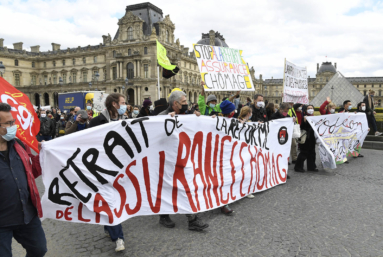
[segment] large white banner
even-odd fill
[[[324,168],[336,169],[336,164],[341,164],[348,160],[346,158],[352,156],[357,157],[361,150],[364,141],[368,133],[368,124],[366,116],[364,113],[360,113],[356,114],[352,113],[341,113],[339,114],[335,114],[316,116],[307,116],[307,119],[314,130],[319,146],[320,157]]]
[[[242,50],[238,50],[225,47],[221,47],[195,44],[193,46],[202,80],[205,82],[205,91],[253,91],[255,90],[247,63],[244,60],[242,56]]]
[[[285,60],[283,88],[284,86],[283,98],[283,102],[289,102],[307,104],[309,103],[308,87],[307,70],[306,68],[299,67]]]
[[[115,122],[78,132],[43,143],[40,158],[43,174],[43,181],[46,189],[42,201],[44,218],[48,218],[73,222],[90,223],[109,225],[118,224],[129,218],[139,215],[194,213],[213,209],[235,201],[251,193],[267,190],[286,181],[293,126],[292,119],[288,118],[264,123],[246,123],[242,125],[238,120],[219,117],[197,117],[193,115],[181,115],[173,118],[169,116],[148,117]]]

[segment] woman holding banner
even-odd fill
[[[311,126],[307,120],[307,116],[313,116],[314,112],[314,105],[308,105],[305,109],[302,114],[303,119],[300,125],[301,131],[302,134],[306,133],[306,138],[303,143],[303,140],[299,143],[300,147],[300,152],[296,161],[294,169],[297,172],[305,172],[304,167],[304,162],[307,158],[307,168],[309,171],[313,171],[317,172],[318,170],[315,163],[316,159],[316,155],[315,148],[316,141],[314,131]]]

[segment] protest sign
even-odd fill
[[[31,147],[34,151],[39,152],[38,147],[38,141],[36,140],[36,136],[40,130],[40,122],[32,104],[27,96],[23,93],[15,88],[4,79],[0,76],[0,94],[1,102],[8,103],[11,107],[11,113],[13,117],[16,121],[17,129],[16,136],[21,140]]]
[[[364,113],[355,114],[353,113],[339,113],[341,114],[336,114],[317,116],[307,116],[307,120],[314,130],[319,146],[320,157],[324,168],[336,169],[336,164],[341,164],[348,160],[346,158],[352,156],[357,157],[361,150],[364,141],[368,133],[368,122]]]
[[[253,84],[248,66],[242,57],[242,51],[225,47],[221,47],[204,45],[193,44],[194,50],[202,80],[205,82],[205,91],[236,91],[240,90],[245,91],[254,91],[255,89]]]
[[[94,109],[99,112],[106,110],[105,103],[106,98],[109,94],[102,92],[94,92],[93,105]]]
[[[307,73],[307,69],[299,67],[285,60],[284,71],[284,76],[283,85],[284,89],[283,94],[283,102],[289,102],[307,104],[309,103],[308,86]]]
[[[243,125],[236,119],[188,115],[180,115],[173,118],[169,116],[146,117],[113,122],[78,132],[43,143],[40,157],[43,179],[46,190],[42,200],[44,218],[75,222],[109,225],[116,225],[134,216],[143,215],[186,213],[195,213],[213,209],[231,203],[251,193],[267,190],[286,181],[293,123],[291,118],[282,119],[264,123],[247,123]]]

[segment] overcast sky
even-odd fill
[[[336,62],[339,70],[346,76],[383,76],[383,2],[364,0],[333,0],[311,1],[307,0],[253,1],[220,1],[206,0],[182,1],[154,0],[150,2],[163,10],[164,16],[168,14],[176,26],[175,37],[180,39],[181,44],[191,49],[192,45],[201,38],[201,33],[207,33],[212,29],[221,33],[230,47],[244,50],[245,61],[255,68],[256,76],[263,73],[263,78],[282,78],[284,58],[299,66],[307,66],[309,75],[315,77],[317,64],[325,61]],[[30,46],[41,45],[40,51],[51,50],[51,42],[60,43],[62,48],[93,45],[102,43],[102,35],[110,34],[114,36],[118,28],[117,22],[125,13],[126,5],[141,3],[141,1],[106,0],[53,0],[49,1],[35,0],[26,1],[14,0],[10,1],[0,0],[0,38],[4,38],[4,44],[11,49],[14,42],[24,42],[23,48],[30,51]]]

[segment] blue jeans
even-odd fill
[[[40,135],[38,141],[41,142],[43,140],[48,141],[52,140],[52,136],[49,135],[47,136],[42,135],[41,137]]]
[[[119,238],[123,240],[124,240],[124,237],[121,224],[114,226],[104,226],[104,230],[109,233],[110,236],[112,241],[115,242]]]
[[[41,225],[41,222],[38,216],[35,216],[30,222],[29,224],[21,225],[6,227],[0,227],[0,257],[12,257],[12,246],[11,248],[12,240],[12,236],[18,242],[25,248],[27,253],[25,257],[40,257],[44,256],[47,251],[46,241],[45,234]]]

